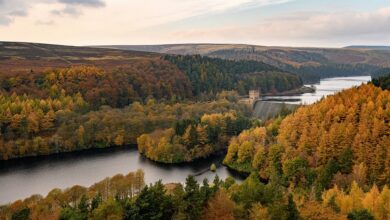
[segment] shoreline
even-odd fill
[[[287,96],[300,95],[306,93],[314,93],[316,90],[314,86],[303,86],[297,89],[290,90],[282,92],[273,93],[269,93],[261,94],[260,97],[262,98],[268,96]]]

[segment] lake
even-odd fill
[[[223,179],[229,176],[233,177],[239,182],[242,178],[236,173],[232,172],[227,168],[221,164],[224,156],[222,153],[207,159],[200,160],[190,163],[175,165],[166,165],[158,164],[146,159],[138,153],[135,147],[130,148],[104,149],[99,149],[33,158],[29,158],[6,161],[0,161],[0,204],[4,204],[36,194],[46,195],[52,188],[62,188],[62,189],[76,185],[88,186],[105,178],[119,173],[124,174],[140,169],[144,170],[146,183],[151,183],[161,179],[164,183],[177,182],[184,182],[188,175],[196,175],[196,180],[201,181],[207,177],[211,182],[217,173]],[[315,93],[310,93],[294,96],[274,96],[266,98],[275,98],[287,100],[292,99],[300,99],[296,103],[310,104],[316,102],[324,96],[352,87],[371,80],[371,76],[361,76],[357,77],[342,77],[323,79],[320,83],[313,85],[317,88]],[[208,170],[212,163],[217,164],[217,171],[214,173]]]
[[[0,162],[0,204],[4,204],[18,199],[22,199],[33,194],[37,194],[46,195],[52,188],[59,188],[63,189],[75,185],[89,186],[96,182],[119,173],[125,174],[138,169],[143,169],[145,173],[145,183],[152,183],[161,179],[164,183],[179,182],[184,183],[187,176],[191,174],[200,182],[207,178],[212,181],[217,173],[220,178],[224,179],[230,176],[234,177],[238,182],[243,178],[236,173],[231,171],[226,167],[221,164],[224,157],[223,152],[206,159],[201,159],[194,162],[177,165],[173,165],[159,164],[149,160],[139,154],[135,147],[128,147],[126,148],[116,148],[98,149],[32,158],[19,159]],[[211,163],[216,164],[217,168],[215,173],[209,170]]]
[[[340,77],[328,78],[322,79],[319,83],[311,85],[304,85],[307,86],[314,86],[316,90],[314,93],[305,93],[300,95],[286,96],[269,96],[265,97],[265,100],[269,99],[276,100],[285,100],[284,103],[297,104],[302,104],[306,105],[308,104],[312,104],[324,97],[331,95],[342,90],[350,88],[354,86],[358,86],[371,80],[371,76],[355,76],[351,77]]]

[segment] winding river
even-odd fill
[[[177,182],[184,182],[188,175],[195,175],[197,180],[202,181],[205,177],[212,181],[217,173],[220,178],[231,176],[238,181],[242,180],[242,177],[224,167],[221,163],[225,155],[219,154],[210,158],[180,165],[163,165],[152,162],[139,155],[135,148],[130,148],[88,150],[87,151],[32,158],[21,159],[6,161],[0,161],[0,204],[5,204],[18,199],[22,199],[34,194],[46,195],[52,188],[65,188],[76,185],[88,186],[107,177],[120,173],[124,174],[139,169],[143,169],[145,173],[145,179],[146,183],[151,183],[161,179],[164,183]],[[315,84],[316,89],[316,93],[308,93],[296,96],[268,97],[289,100],[294,99],[296,103],[310,104],[326,96],[350,87],[359,85],[370,80],[370,76],[360,76],[358,77],[343,77],[323,79],[319,84]],[[215,173],[208,170],[213,162],[217,165],[217,169]]]

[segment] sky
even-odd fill
[[[271,46],[340,47],[351,45],[390,45],[390,0],[0,0],[0,41],[18,41],[47,43],[71,45],[116,45],[195,43],[235,43]]]

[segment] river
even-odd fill
[[[88,150],[88,151],[69,153],[57,155],[21,159],[6,161],[0,161],[0,204],[4,204],[36,194],[46,195],[52,188],[60,188],[62,189],[76,185],[88,186],[105,178],[119,173],[123,174],[140,169],[144,170],[146,183],[151,183],[161,179],[164,183],[177,182],[184,182],[188,175],[195,175],[197,180],[202,181],[205,177],[212,181],[217,173],[220,178],[225,178],[232,175],[238,182],[242,178],[221,164],[224,154],[219,154],[207,159],[199,160],[195,162],[177,165],[164,165],[155,163],[139,155],[135,148],[130,148]],[[350,87],[359,85],[370,80],[370,76],[360,76],[358,77],[341,77],[324,79],[319,83],[312,86],[316,87],[316,93],[309,93],[296,96],[278,96],[268,97],[288,100],[295,99],[300,99],[291,103],[298,103],[309,104],[318,101],[322,97]],[[217,169],[215,173],[209,171],[209,167],[213,163],[217,164]]]

